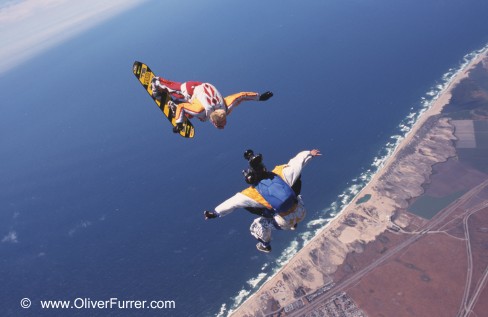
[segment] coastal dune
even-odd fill
[[[470,70],[485,59],[487,55],[487,48],[474,57],[469,63],[454,75],[430,106],[419,118],[410,131],[398,145],[394,152],[384,163],[370,181],[361,191],[344,209],[341,213],[328,224],[276,274],[234,312],[231,316],[267,316],[295,302],[297,298],[315,291],[331,282],[330,274],[334,273],[345,260],[347,255],[352,252],[362,252],[365,244],[374,240],[390,227],[407,227],[408,219],[395,217],[395,211],[407,207],[410,199],[417,197],[423,193],[423,184],[428,181],[434,164],[445,161],[457,154],[454,147],[454,127],[447,118],[440,116],[441,111],[451,98],[452,89],[462,80],[468,76]]]

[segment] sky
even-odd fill
[[[88,29],[93,27],[109,18],[129,9],[146,1],[147,0],[107,0],[103,1],[95,0],[74,1],[66,0],[30,0],[10,1],[0,1],[0,41],[4,49],[0,50],[0,75],[48,49]]]

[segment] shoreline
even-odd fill
[[[373,176],[369,183],[358,193],[358,195],[372,183],[383,175],[387,169],[392,163],[398,154],[405,146],[409,144],[416,133],[429,117],[440,114],[444,106],[448,104],[452,95],[452,89],[462,80],[468,77],[470,71],[488,55],[488,47],[485,47],[481,52],[474,56],[472,60],[463,68],[460,69],[451,79],[444,88],[440,91],[436,99],[433,100],[431,104],[419,117],[409,132],[405,136],[405,137],[394,150],[390,157],[386,160],[384,165],[379,167],[378,171]],[[356,196],[350,203],[354,202],[357,198]]]
[[[281,292],[276,286],[285,271],[293,271],[298,261],[302,265],[307,261],[306,265],[316,280],[307,282],[307,288],[314,290],[322,286],[326,279],[326,274],[334,272],[334,268],[343,263],[346,255],[357,247],[357,243],[366,243],[373,240],[387,229],[395,210],[402,207],[403,197],[398,198],[397,193],[390,188],[391,183],[399,180],[398,175],[394,175],[396,171],[391,172],[392,168],[400,170],[401,177],[405,177],[405,173],[410,171],[401,166],[402,154],[411,146],[422,146],[429,151],[429,145],[420,138],[415,138],[421,133],[429,133],[429,131],[421,131],[430,118],[438,117],[445,105],[449,103],[453,89],[462,80],[468,77],[470,71],[488,55],[488,45],[480,50],[473,52],[474,56],[464,64],[460,68],[444,85],[425,110],[421,112],[412,127],[399,142],[389,156],[385,158],[367,184],[343,207],[341,211],[322,228],[283,266],[263,283],[252,295],[237,307],[234,311],[230,310],[228,315],[235,316],[249,316],[267,306],[265,302],[274,301],[282,307],[288,303],[293,302],[293,294],[288,294],[285,286]],[[414,186],[400,189],[412,197],[418,196],[418,188],[430,174],[431,164],[445,160],[452,154],[453,127],[446,121],[437,120],[441,123],[434,123],[429,127],[444,136],[443,145],[446,149],[442,155],[426,163],[421,175],[413,175]],[[365,225],[360,224],[356,226],[344,225],[349,221],[355,222],[359,218],[371,218],[364,221],[369,223]],[[283,300],[278,300],[269,296],[271,287],[274,293],[279,292]],[[321,271],[312,267],[318,262],[326,269]],[[367,195],[369,200],[362,202],[357,202]]]

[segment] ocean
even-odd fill
[[[204,1],[149,1],[49,50],[0,77],[3,113],[0,117],[0,235],[1,316],[226,316],[273,274],[353,198],[377,170],[452,75],[488,43],[487,2],[479,0],[463,1],[360,1],[236,1]],[[204,221],[203,213],[246,187],[241,172],[247,166],[242,153],[249,148],[263,155],[267,167],[285,163],[301,150],[319,148],[325,155],[311,161],[304,169],[302,194],[309,214],[294,232],[273,232],[273,253],[259,254],[248,231],[254,216],[241,209],[221,219]],[[134,60],[146,62],[156,73],[176,81],[197,80],[212,82],[225,96],[240,91],[273,91],[275,95],[268,101],[243,103],[232,114],[224,131],[196,121],[196,138],[189,140],[173,135],[170,127],[131,73]],[[118,309],[41,309],[40,300],[111,299],[173,301],[176,307],[156,310]],[[19,308],[20,299],[28,297],[33,303],[30,309]]]

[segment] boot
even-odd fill
[[[256,248],[260,251],[266,253],[272,252],[271,251],[271,245],[268,243],[259,242],[256,244]]]

